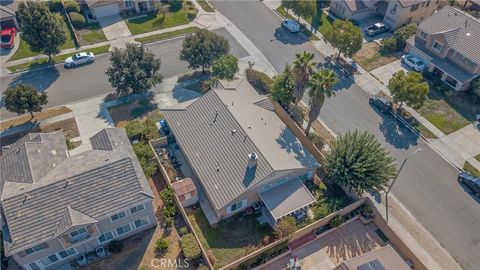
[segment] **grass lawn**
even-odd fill
[[[134,35],[164,29],[180,25],[188,24],[191,21],[188,17],[188,7],[185,3],[182,8],[177,11],[173,12],[167,12],[164,17],[161,13],[153,12],[148,14],[147,16],[135,19],[127,19],[126,23],[130,31]]]
[[[390,55],[382,55],[379,51],[381,46],[375,42],[369,42],[363,44],[361,49],[352,58],[361,66],[366,70],[369,71],[392,62],[399,59],[395,57]]]
[[[301,29],[302,33],[310,39],[313,40],[319,40],[319,38],[315,35],[302,24],[301,25]],[[283,17],[287,17],[287,13],[284,7],[281,6],[276,9],[276,11]],[[288,18],[291,19],[295,19],[297,18],[293,17],[291,13],[288,13]],[[309,21],[308,19],[307,21]]]
[[[64,61],[67,58],[73,55],[75,53],[70,53],[66,54],[59,55],[52,57],[53,62],[48,62],[48,57],[28,62],[28,63],[21,64],[7,67],[11,72],[14,72],[20,70],[32,68],[41,66],[46,65],[50,65],[55,64],[55,63]],[[91,52],[95,54],[100,54],[108,52],[110,45],[105,45],[86,50],[86,51]],[[79,52],[81,51],[76,51]]]
[[[143,44],[161,40],[174,37],[183,35],[201,30],[197,27],[189,27],[187,28],[163,33],[149,36],[141,38],[137,38],[134,40]]]
[[[186,210],[189,218],[204,248],[211,250],[215,258],[215,268],[219,268],[228,264],[252,252],[254,248],[262,245],[262,239],[266,236],[271,236],[272,230],[267,226],[260,226],[254,216],[243,216],[239,214],[221,221],[215,226],[210,226],[201,209],[199,208],[194,210]]]
[[[100,42],[107,41],[107,39],[99,23],[90,23],[89,26],[81,29],[76,29],[76,32],[79,39],[80,46],[81,46],[98,43]]]
[[[215,9],[205,0],[197,0],[197,3],[201,6],[204,11],[209,12],[215,12]]]
[[[21,59],[35,56],[40,54],[30,50],[30,48],[26,41],[21,38],[20,39],[20,44],[17,44],[19,47],[17,51],[15,53],[8,61],[12,61]],[[59,14],[56,15],[62,17],[63,27],[66,34],[66,39],[65,43],[61,46],[61,50],[75,47],[73,30],[70,28],[66,22],[66,18],[63,16]],[[21,33],[20,36],[21,37]]]
[[[478,170],[472,165],[467,161],[466,161],[463,167],[463,170],[469,172],[476,177],[480,177],[480,171]]]

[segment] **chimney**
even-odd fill
[[[257,166],[258,162],[258,155],[254,152],[252,152],[252,153],[248,155],[248,168],[252,168],[256,166]]]

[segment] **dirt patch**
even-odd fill
[[[392,55],[382,55],[380,52],[380,45],[375,42],[367,42],[362,45],[362,47],[353,57],[354,60],[367,71],[370,71],[378,67],[385,65],[399,59]]]
[[[157,108],[156,105],[151,103],[151,100],[147,99],[142,99],[140,100],[135,100],[131,102],[124,104],[108,108],[108,110],[114,122],[116,127],[122,127],[127,126],[128,122],[136,118],[143,118],[147,117],[152,118],[155,122],[164,117]]]
[[[17,126],[18,126],[30,121],[34,122],[37,121],[41,121],[52,117],[71,112],[71,109],[68,108],[64,106],[60,107],[54,108],[51,108],[38,113],[34,113],[34,117],[33,120],[29,114],[26,114],[15,118],[0,122],[0,131]]]
[[[315,132],[326,144],[331,145],[334,143],[336,139],[334,135],[328,130],[326,126],[323,125],[320,121],[316,120],[312,123],[312,127]],[[302,104],[300,102],[297,106],[297,109],[305,120],[308,121],[308,111],[306,107]],[[318,150],[322,151],[322,148]]]

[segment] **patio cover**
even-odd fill
[[[315,198],[313,196],[305,186],[300,179],[295,179],[297,180],[292,180],[263,192],[259,193],[260,197],[274,218],[277,220],[291,213],[301,209],[310,205],[316,202]]]

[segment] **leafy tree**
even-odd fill
[[[106,74],[111,84],[116,90],[117,94],[132,94],[144,92],[155,86],[157,84],[162,82],[162,76],[159,72],[161,61],[149,50],[140,45],[131,43],[127,43],[124,49],[115,48],[110,54],[110,58],[111,66],[107,68]]]
[[[361,49],[363,40],[363,36],[359,28],[352,24],[352,22],[338,19],[333,22],[332,28],[325,33],[325,37],[333,46],[339,50],[337,60],[340,56],[342,54],[347,57],[352,57],[355,53]]]
[[[295,0],[297,1],[293,1],[293,3],[291,6],[292,11],[298,16],[298,21],[300,17],[308,18],[309,17],[313,17],[316,13],[317,9],[317,5],[315,0]]]
[[[429,89],[428,83],[424,81],[422,75],[417,72],[412,72],[406,73],[402,70],[393,75],[389,82],[388,87],[392,95],[395,103],[400,103],[401,108],[404,102],[409,106],[416,108],[421,107],[426,99]]]
[[[480,99],[480,76],[477,76],[476,78],[471,81],[471,84],[472,90]]]
[[[394,38],[387,38],[382,40],[382,44],[381,45],[380,50],[382,54],[390,54],[397,50],[397,40]]]
[[[8,111],[16,113],[20,115],[21,114],[28,112],[30,113],[32,120],[34,116],[32,112],[39,112],[43,110],[43,105],[47,105],[47,93],[44,92],[40,93],[31,85],[25,84],[20,83],[13,87],[7,89],[3,94],[2,100],[3,99],[5,106]]]
[[[399,50],[403,50],[406,44],[406,40],[412,36],[415,35],[417,28],[415,24],[409,24],[400,28],[394,32],[394,37],[396,41],[396,49]]]
[[[272,94],[272,99],[276,101],[285,108],[288,108],[291,103],[295,100],[295,82],[293,73],[291,67],[287,64],[285,68],[281,74],[274,77],[273,82],[271,86]]]
[[[147,178],[153,176],[158,169],[157,164],[153,159],[154,159],[154,154],[151,148],[150,149],[150,145],[142,142],[142,143],[133,144],[132,146],[134,151],[137,156],[139,162]]]
[[[218,78],[219,79],[233,80],[235,75],[239,70],[238,65],[238,59],[234,56],[230,54],[220,56],[212,65],[213,76]]]
[[[313,61],[314,55],[313,53],[309,53],[305,51],[301,54],[296,54],[296,58],[293,64],[293,68],[292,70],[295,81],[295,92],[294,90],[295,98],[295,105],[299,102],[303,96],[308,83],[310,75],[313,73],[313,68],[315,64]]]
[[[192,233],[189,233],[181,237],[181,244],[182,250],[184,255],[187,260],[191,260],[199,258],[201,254],[201,250],[197,241],[195,237]]]
[[[374,136],[365,131],[363,133],[357,130],[353,132],[348,131],[346,134],[340,136],[333,145],[330,153],[327,154],[326,159],[327,178],[335,183],[361,194],[369,190],[381,190],[396,173],[395,159],[391,157],[386,149],[376,140]]]
[[[182,45],[182,49],[180,53],[180,60],[188,62],[189,68],[196,69],[201,67],[203,72],[210,67],[222,55],[228,54],[230,47],[228,40],[217,34],[204,29],[202,29],[193,34],[189,34],[184,40]]]
[[[310,89],[308,94],[310,99],[309,98],[308,115],[308,123],[305,132],[308,135],[312,124],[319,115],[322,107],[327,96],[329,98],[335,95],[333,90],[333,86],[338,82],[335,72],[332,70],[326,69],[322,69],[316,73],[312,74],[308,85]]]
[[[289,216],[287,216],[279,221],[276,226],[275,230],[275,234],[277,238],[282,238],[287,237],[293,234],[296,230],[296,221],[293,217]]]
[[[47,5],[41,1],[28,1],[19,3],[18,17],[22,27],[22,38],[26,41],[33,52],[40,52],[49,56],[49,61],[53,60],[51,56],[60,53],[60,47],[66,42],[66,34],[63,28],[63,23],[62,18],[51,13]]]

